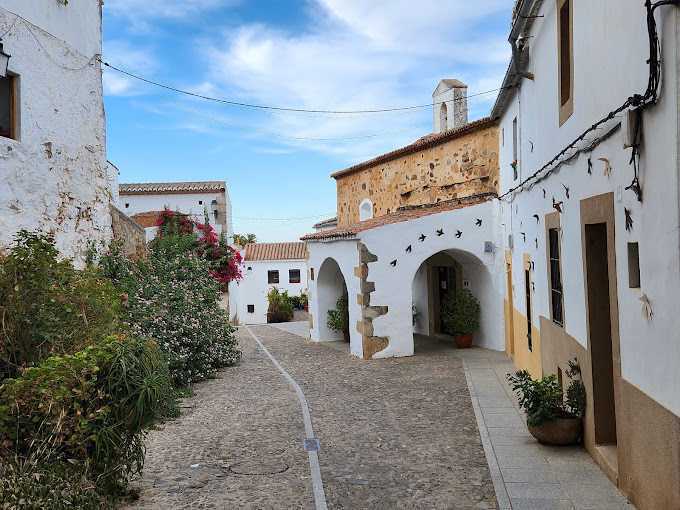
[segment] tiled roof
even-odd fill
[[[414,143],[409,145],[340,171],[331,174],[331,177],[336,179],[347,176],[373,166],[393,160],[418,151],[428,148],[488,126],[492,125],[496,122],[489,117],[486,117],[451,130],[438,134],[431,134],[421,138]]]
[[[162,211],[151,211],[147,212],[138,213],[130,217],[134,222],[143,227],[148,227],[157,226],[157,221],[162,213]]]
[[[244,259],[247,261],[270,260],[279,260],[302,259],[306,259],[306,243],[302,242],[290,242],[286,243],[248,243],[245,248],[246,253]]]
[[[352,237],[362,231],[367,230],[386,225],[410,220],[446,211],[460,208],[488,201],[497,196],[496,192],[490,192],[472,196],[450,200],[436,204],[403,207],[392,213],[333,229],[306,235],[300,238],[305,241],[316,241],[340,238],[345,238]]]
[[[463,87],[467,88],[468,86],[464,83],[456,79],[442,79],[441,81],[453,87]]]
[[[313,228],[320,228],[331,225],[336,224],[337,224],[337,216],[335,217],[324,220],[321,221],[313,225]]]
[[[119,184],[119,195],[139,195],[162,194],[189,194],[220,192],[226,190],[226,181],[200,181],[198,182],[177,182],[155,183],[127,183]]]

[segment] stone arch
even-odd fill
[[[373,218],[373,203],[369,198],[365,198],[360,205],[359,211],[360,221],[368,220]]]
[[[318,316],[317,323],[319,331],[319,341],[326,341],[339,340],[343,339],[343,334],[335,332],[328,328],[327,323],[327,310],[335,308],[336,303],[338,299],[343,293],[347,293],[347,287],[346,280],[341,270],[339,265],[335,259],[328,257],[324,261],[319,268],[317,275],[316,293],[316,297],[318,304]]]

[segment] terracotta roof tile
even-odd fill
[[[244,259],[246,261],[269,260],[279,260],[302,259],[306,258],[306,242],[289,242],[287,243],[248,243],[245,248],[246,253]]]
[[[195,182],[182,182],[148,183],[127,183],[119,184],[119,195],[138,195],[161,194],[184,194],[188,193],[193,194],[201,193],[220,192],[226,190],[226,181],[199,181]]]
[[[488,201],[497,196],[496,192],[488,192],[469,197],[465,197],[451,200],[437,204],[431,204],[419,206],[409,206],[401,208],[392,213],[338,228],[310,234],[301,237],[301,240],[308,241],[318,241],[339,238],[345,238],[352,237],[362,231],[371,229],[382,226],[401,222],[468,206]]]
[[[313,225],[313,228],[320,228],[331,225],[336,224],[337,224],[337,216],[335,217],[324,220],[321,221]]]
[[[157,226],[157,221],[162,213],[162,211],[151,211],[147,212],[138,213],[130,217],[134,222],[143,227],[148,227]]]
[[[443,142],[494,124],[497,122],[489,117],[486,117],[451,130],[438,134],[432,134],[422,137],[414,143],[340,171],[331,174],[331,177],[336,179],[347,176],[373,166],[402,157],[417,151],[425,149]]]

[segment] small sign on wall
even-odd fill
[[[493,245],[492,241],[484,241],[484,252],[489,253],[493,252]]]

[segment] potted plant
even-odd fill
[[[337,301],[335,309],[328,310],[327,315],[327,324],[328,328],[336,332],[342,332],[345,340],[346,341],[350,342],[349,327],[348,293],[343,293]]]
[[[578,360],[568,361],[569,369],[565,372],[570,380],[565,400],[561,387],[556,380],[557,375],[553,374],[538,380],[533,380],[527,370],[521,370],[506,376],[518,396],[520,405],[526,414],[528,431],[541,443],[552,445],[571,445],[578,442],[582,428],[582,419],[585,413],[586,399],[585,387],[580,378],[580,367]]]
[[[456,344],[460,348],[468,348],[472,345],[473,334],[479,327],[480,304],[469,289],[463,289],[448,293],[443,300],[441,308],[441,317],[447,333],[453,334]]]
[[[308,304],[307,289],[304,289],[300,291],[300,304],[306,312],[307,310],[308,312]]]

